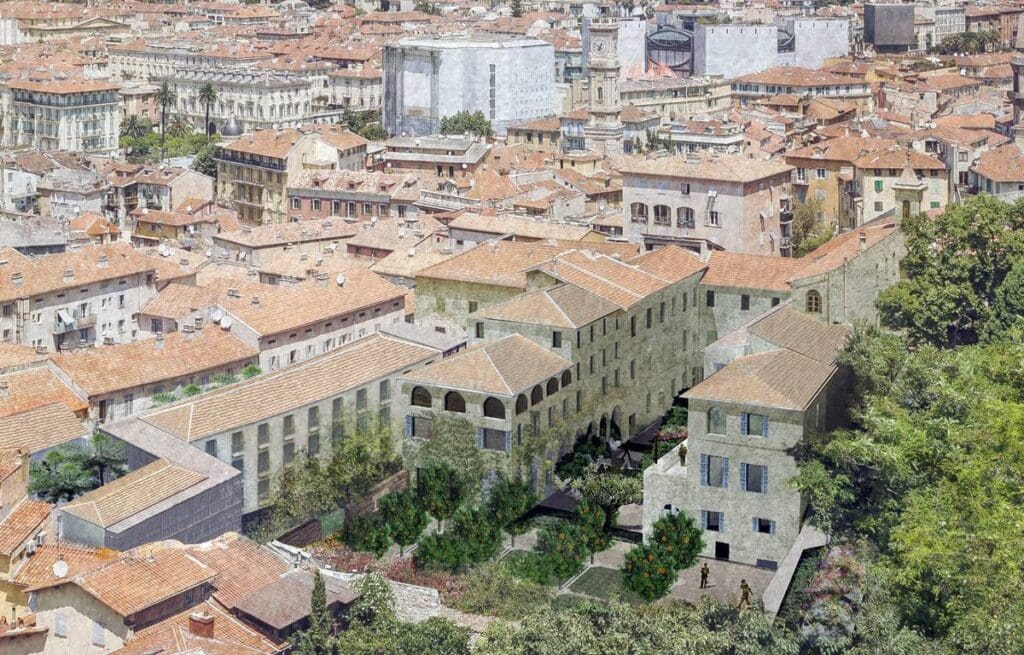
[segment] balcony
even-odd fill
[[[792,210],[780,210],[779,215],[779,220],[780,224],[787,224],[792,222],[794,217]]]
[[[55,334],[64,334],[76,330],[86,329],[95,326],[96,322],[96,315],[91,313],[84,313],[77,311],[71,312],[67,310],[58,310],[53,332]]]
[[[452,194],[423,190],[416,204],[422,207],[447,211],[457,210],[469,207],[479,206],[479,201],[471,198],[466,198]]]

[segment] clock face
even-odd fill
[[[593,42],[592,46],[592,50],[594,54],[599,55],[604,55],[607,51],[607,42],[602,39],[598,39]]]

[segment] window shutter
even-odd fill
[[[724,512],[719,512],[719,531],[724,534],[726,530],[726,524],[724,514]]]
[[[405,436],[409,437],[413,436],[413,415],[407,415],[405,421]]]
[[[484,446],[484,428],[477,428],[477,447],[482,450]]]
[[[707,455],[701,453],[700,458],[700,484],[703,486],[707,486],[708,482],[708,460]]]
[[[753,517],[752,520],[752,529],[755,533],[759,531],[759,520],[757,517]]]
[[[700,510],[700,522],[702,530],[707,530],[708,521],[707,510]]]
[[[767,416],[762,416],[762,436],[767,438],[769,435],[769,420]]]
[[[740,484],[741,490],[745,491],[747,489],[748,469],[748,465],[745,463],[741,463],[740,470]]]
[[[741,413],[741,420],[740,431],[742,435],[747,435],[749,426],[749,413]]]
[[[729,458],[723,458],[723,487],[728,488],[729,484]]]
[[[768,483],[767,476],[768,478],[768,470],[767,465],[763,467],[761,482],[761,493],[767,493]]]
[[[771,519],[770,524],[770,534],[774,535],[776,532],[776,521]]]
[[[512,435],[511,431],[505,431],[505,452],[511,452],[512,442],[511,435]]]

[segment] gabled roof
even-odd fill
[[[850,330],[848,326],[828,324],[794,309],[791,302],[787,302],[764,315],[747,327],[747,332],[779,347],[791,350],[822,363],[831,364],[844,346]]]
[[[215,585],[214,598],[228,609],[232,609],[239,598],[272,582],[289,569],[289,565],[280,558],[256,542],[236,533],[226,533],[210,541],[200,544],[189,546],[189,552],[193,557],[220,573]]]
[[[122,648],[112,652],[111,655],[200,655],[259,655],[277,653],[283,650],[288,644],[277,645],[222,608],[218,603],[207,601],[186,609],[154,625],[144,628],[128,640]],[[197,636],[190,629],[190,616],[194,611],[213,618],[213,639]]]
[[[776,349],[744,356],[734,360],[686,392],[683,396],[689,399],[699,399],[716,402],[761,406],[800,411],[806,409],[836,370],[834,364],[824,363],[788,349]]]
[[[605,300],[599,296],[572,284],[562,284],[555,286],[519,295],[507,301],[486,307],[473,314],[470,318],[496,320],[530,324],[567,329],[575,329],[589,324],[618,310],[618,306]]]
[[[881,222],[875,221],[858,228],[838,235],[798,260],[804,266],[795,272],[790,279],[791,282],[837,269],[847,261],[857,257],[861,251],[861,237],[865,238],[862,247],[867,250],[899,229],[894,222]]]
[[[571,361],[517,333],[496,341],[475,346],[403,376],[404,380],[441,387],[508,397],[517,395],[560,374],[571,366]]]
[[[247,594],[238,600],[235,607],[235,612],[252,617],[276,630],[281,630],[299,622],[309,616],[311,609],[311,595],[314,583],[314,575],[308,571],[297,569],[288,571],[263,587]],[[350,605],[361,596],[359,592],[344,585],[338,580],[329,576],[324,578],[327,607],[337,604]]]
[[[16,550],[31,536],[35,533],[46,520],[53,506],[44,502],[24,497],[15,506],[10,512],[0,523],[0,555],[10,555]]]
[[[0,448],[20,448],[32,453],[37,453],[67,442],[87,436],[90,432],[66,405],[54,402],[19,413],[0,417]]]
[[[74,576],[117,557],[117,551],[51,542],[38,545],[33,556],[22,561],[12,576],[12,581],[19,586],[27,587],[50,583],[56,580],[53,571],[53,565],[60,559],[68,565],[68,576]]]
[[[736,253],[721,251],[712,251],[709,257],[707,270],[701,281],[701,285],[754,289],[784,292],[790,291],[788,281],[804,267],[804,260],[772,256]]]

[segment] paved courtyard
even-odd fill
[[[695,565],[681,572],[677,582],[669,592],[670,596],[693,604],[706,594],[724,603],[737,604],[740,596],[740,583],[744,578],[752,589],[752,602],[759,603],[763,593],[774,575],[773,571],[735,562],[716,560],[712,558],[699,558]],[[700,568],[705,561],[709,567],[709,587],[700,590]]]

